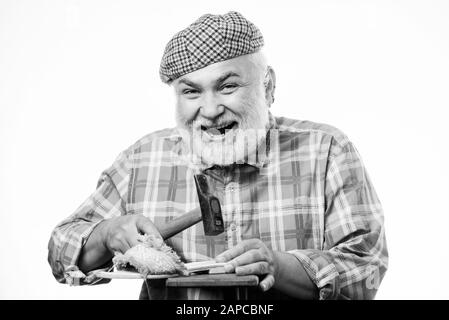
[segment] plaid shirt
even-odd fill
[[[235,165],[223,168],[212,167],[203,170],[208,176],[222,205],[225,233],[212,237],[205,237],[201,222],[166,241],[187,262],[210,259],[245,239],[260,238],[269,248],[290,253],[301,262],[309,276],[319,289],[321,299],[373,299],[387,268],[388,256],[384,231],[382,207],[355,147],[341,131],[330,126],[313,122],[271,117],[272,124],[267,155],[256,165]],[[96,190],[74,213],[55,228],[50,239],[48,259],[54,275],[59,282],[68,282],[66,271],[75,268],[82,248],[95,226],[103,220],[127,214],[143,214],[158,226],[199,206],[193,176],[198,170],[183,147],[183,142],[177,129],[167,129],[147,135],[119,155],[113,165],[102,174]],[[191,299],[209,297],[206,289],[188,289],[184,298]],[[162,298],[162,292],[157,287],[149,289],[151,298]]]

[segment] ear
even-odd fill
[[[270,107],[272,103],[274,103],[274,97],[276,85],[276,77],[274,69],[270,66],[268,66],[264,81],[265,91],[265,97],[267,102]]]

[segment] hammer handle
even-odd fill
[[[200,208],[198,207],[176,218],[161,226],[158,226],[158,229],[163,239],[165,240],[169,238],[186,229],[202,220],[202,216]]]

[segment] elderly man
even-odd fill
[[[193,174],[201,172],[208,176],[222,207],[225,233],[212,237],[205,236],[201,224],[194,225],[166,241],[185,262],[213,259],[227,263],[224,270],[241,275],[260,275],[260,290],[254,294],[254,298],[347,299],[372,299],[386,270],[388,260],[381,205],[355,147],[341,131],[328,125],[271,116],[269,109],[274,100],[276,78],[274,70],[267,64],[262,52],[263,38],[257,27],[235,11],[223,15],[204,15],[187,28],[177,33],[167,45],[161,62],[160,73],[162,81],[172,86],[176,97],[177,127],[154,132],[144,137],[120,154],[111,167],[103,172],[96,190],[74,213],[55,228],[49,243],[49,263],[58,282],[67,282],[67,270],[88,271],[110,265],[114,252],[123,252],[135,245],[139,234],[159,234],[156,226],[167,222],[198,206],[198,202]],[[188,289],[179,291],[179,298],[192,299],[223,298],[222,291],[209,289]],[[141,292],[141,298],[163,299],[165,287],[157,285]]]

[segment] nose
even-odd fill
[[[218,98],[212,93],[206,93],[208,94],[204,94],[202,100],[201,98],[200,113],[202,117],[213,120],[214,119],[221,115],[224,111],[224,107],[220,102]]]

